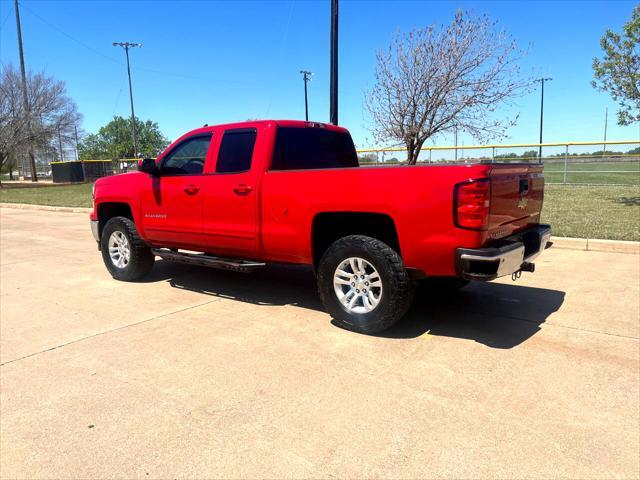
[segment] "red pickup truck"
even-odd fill
[[[544,186],[542,164],[428,164],[416,166],[360,167],[350,134],[345,128],[313,122],[293,121],[252,121],[205,127],[187,133],[168,147],[157,159],[144,159],[138,171],[99,179],[94,186],[94,209],[90,216],[91,227],[106,266],[114,279],[132,281],[141,278],[151,270],[155,257],[192,264],[248,272],[274,262],[312,265],[316,273],[319,295],[328,312],[345,328],[365,333],[377,333],[396,323],[410,307],[416,281],[442,279],[456,288],[473,279],[486,281],[535,269],[531,261],[550,245],[550,226],[539,224]]]

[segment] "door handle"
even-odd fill
[[[238,195],[247,195],[252,191],[252,187],[248,185],[240,184],[233,188],[233,191]]]
[[[184,189],[185,193],[189,194],[190,195],[196,194],[200,189],[198,186],[192,184],[188,184]]]

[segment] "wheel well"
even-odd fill
[[[314,218],[312,229],[313,264],[316,265],[328,247],[337,240],[346,236],[358,234],[372,237],[384,242],[401,255],[397,232],[393,219],[386,214],[358,212],[329,212],[319,214]]]
[[[99,204],[98,209],[99,233],[101,236],[102,230],[108,221],[112,218],[119,216],[125,217],[133,221],[132,211],[129,205],[125,203],[109,202]]]

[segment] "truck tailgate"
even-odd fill
[[[539,223],[543,202],[544,185],[543,166],[539,164],[500,164],[491,166],[489,173],[491,181],[491,197],[488,234],[489,239],[499,239],[510,235],[522,229]]]

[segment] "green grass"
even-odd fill
[[[551,224],[554,235],[573,237],[640,241],[640,186],[576,186],[546,185],[542,221]]]
[[[640,185],[640,162],[603,162],[599,163],[569,163],[567,167],[567,183],[615,184],[632,185]],[[544,173],[546,182],[555,183],[563,183],[564,163],[546,163],[544,167]],[[605,171],[610,173],[597,173],[597,171]],[[632,172],[634,173],[622,173],[622,171]]]
[[[85,207],[92,207],[91,191],[92,187],[91,183],[58,186],[14,188],[15,187],[6,187],[0,188],[0,202],[9,203],[19,203],[58,206]]]
[[[562,236],[630,240],[640,241],[640,187],[628,186],[603,186],[605,187],[546,185],[542,221],[552,225],[554,235]],[[79,184],[54,187],[22,188],[0,188],[0,202],[15,203],[24,203],[59,206],[91,207],[91,184]]]

